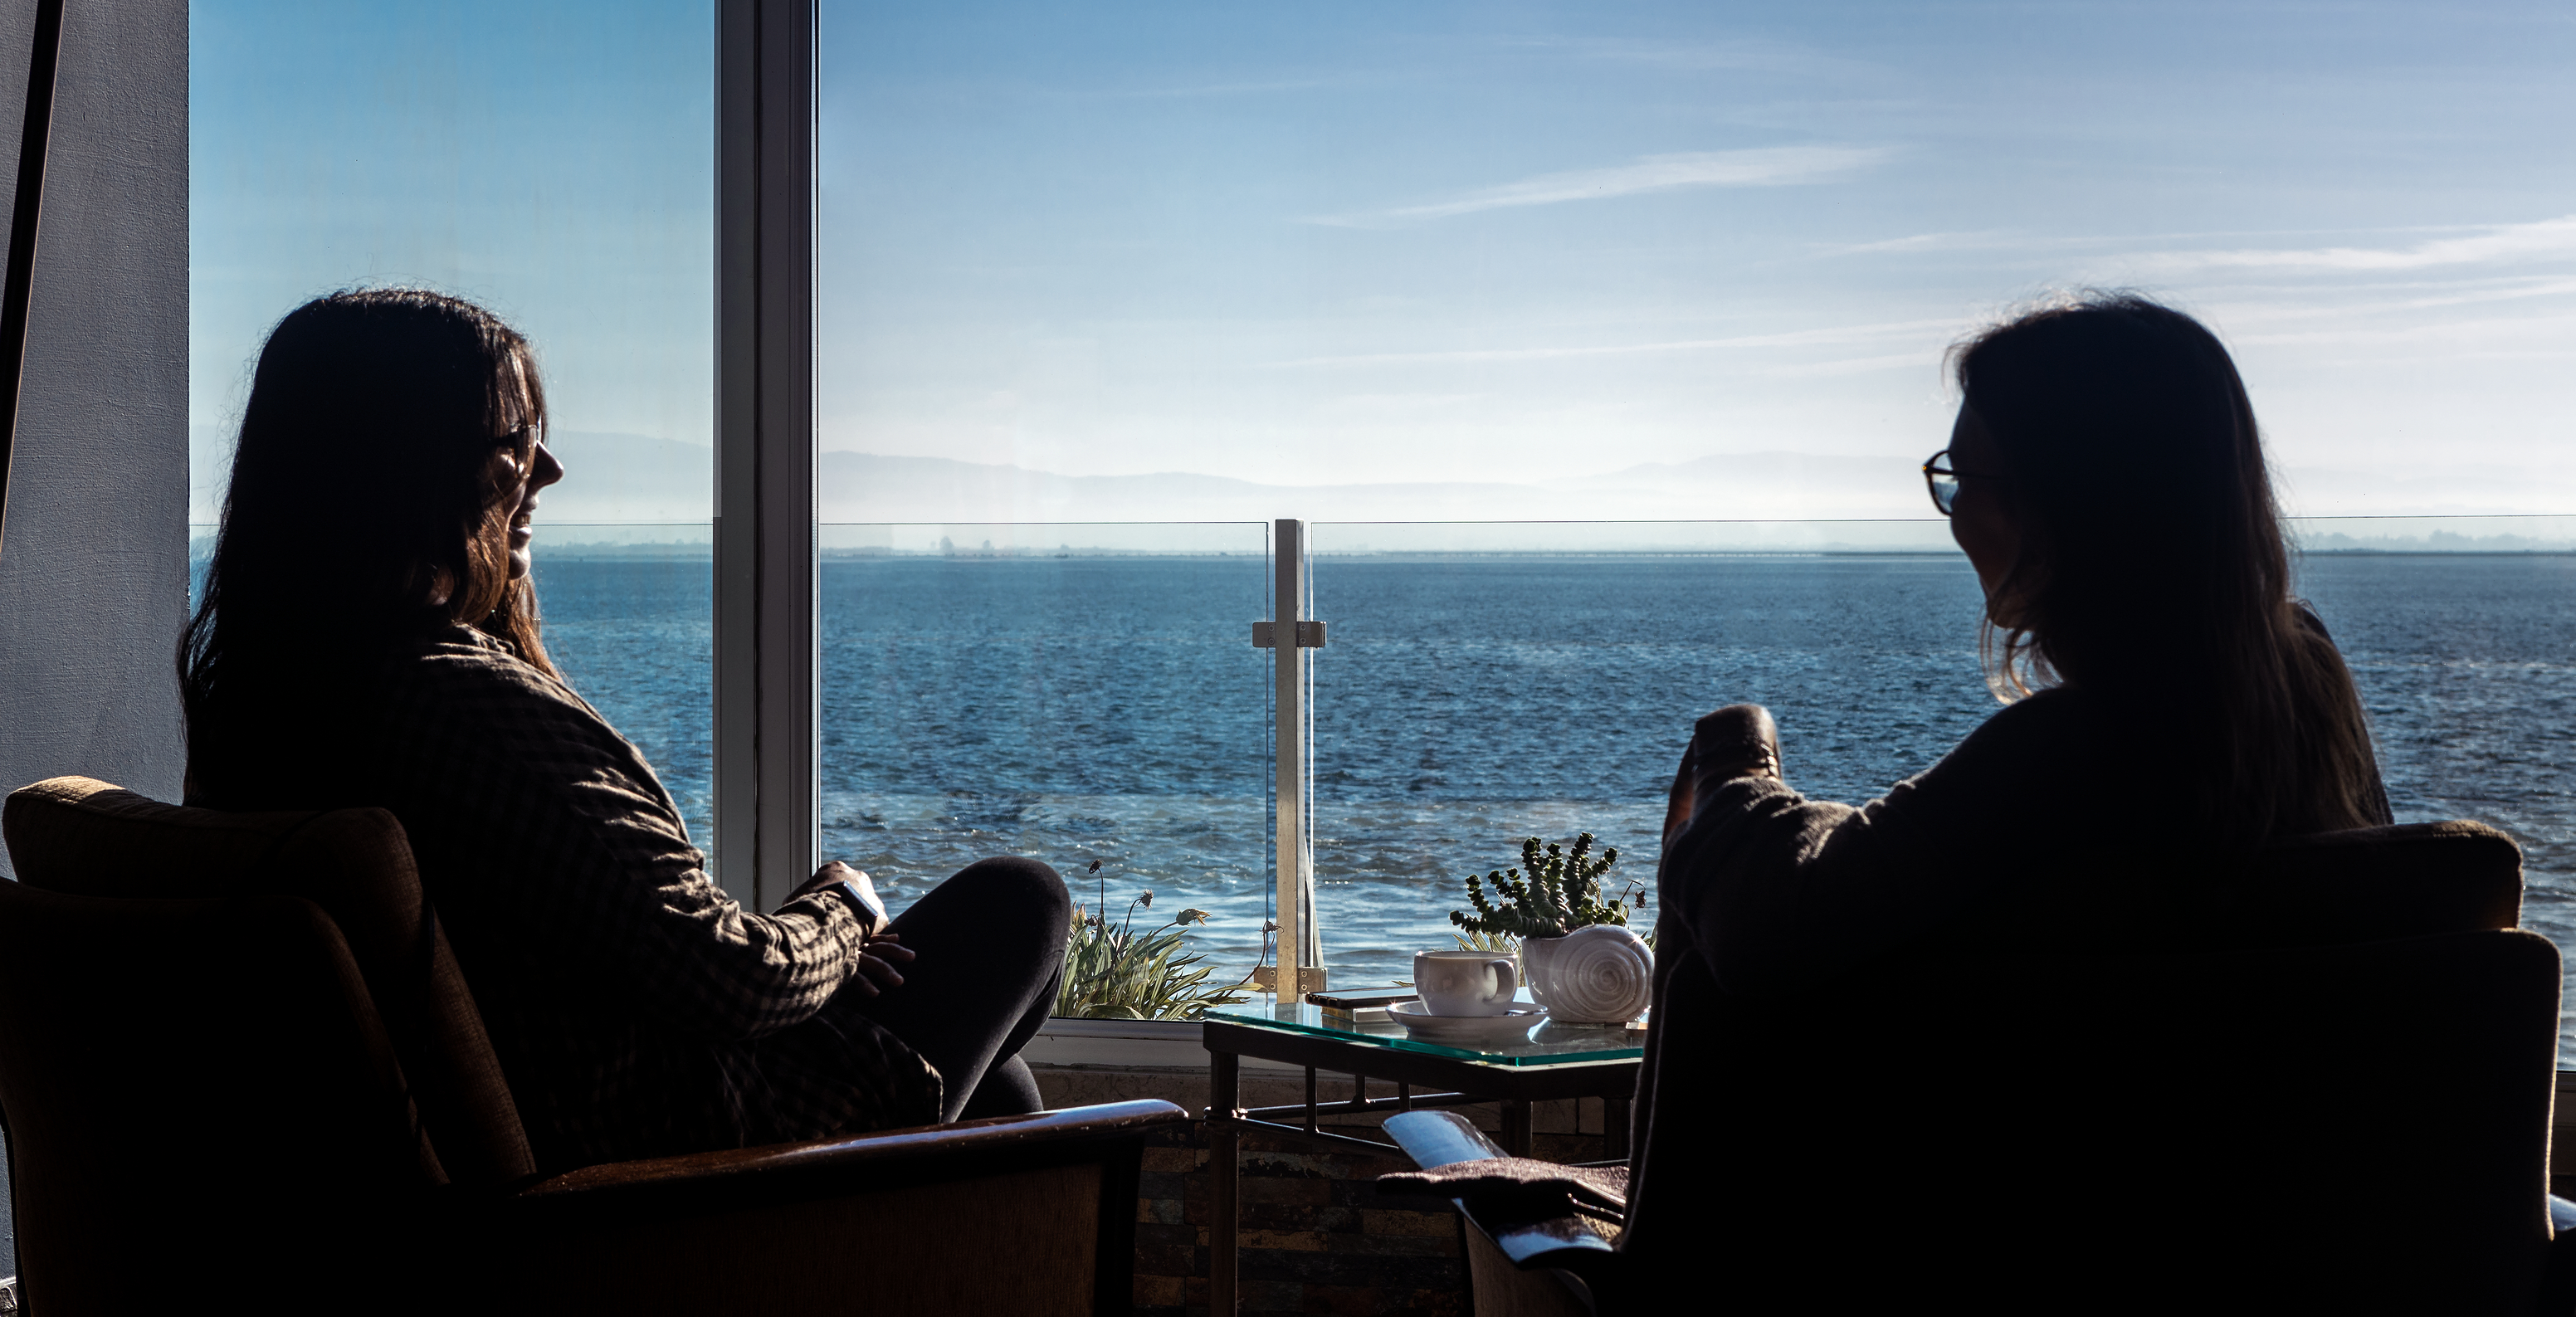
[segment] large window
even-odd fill
[[[1312,661],[1310,835],[1325,962],[1338,983],[1384,980],[1413,948],[1444,943],[1460,875],[1507,863],[1520,836],[1594,830],[1649,880],[1662,790],[1692,715],[1746,697],[1780,711],[1793,781],[1857,800],[1926,765],[1993,708],[1975,669],[1975,586],[1926,506],[1913,466],[1947,437],[1943,347],[2014,300],[2066,286],[2136,286],[2203,316],[2228,339],[2248,377],[2305,547],[2301,580],[2360,671],[2402,818],[2478,817],[2512,830],[2530,853],[2533,922],[2557,927],[2576,821],[2556,791],[2570,536],[2576,477],[2550,450],[2576,387],[2576,147],[2563,136],[2576,34],[2545,8],[1797,6],[916,6],[829,0],[821,7],[817,384],[825,522],[869,523],[897,548],[928,554],[947,523],[1003,523],[994,544],[1091,545],[1053,523],[1310,519],[1312,610],[1332,631]],[[1147,687],[1173,634],[1226,625],[1189,571],[1088,575],[1020,559],[1021,577],[869,590],[878,633],[933,630],[982,607],[987,645],[1025,645],[1027,672],[943,696],[957,725],[1008,725],[1093,665]],[[1181,852],[1149,817],[1180,787],[1141,764],[1123,779],[999,738],[952,742],[940,772],[994,794],[1043,762],[1026,798],[1092,801],[1083,831],[1008,831],[1070,873],[1098,857],[1148,873]],[[1052,755],[1107,728],[1145,743],[1201,744],[1201,701],[1102,703],[1045,730]],[[883,846],[944,855],[964,817],[886,806]],[[883,719],[835,669],[826,738],[884,745]],[[1266,846],[1205,852],[1248,901],[1273,891]],[[904,794],[856,758],[826,789]],[[1206,692],[1260,704],[1260,675]]]
[[[2537,923],[2557,918],[2576,819],[2551,793],[2563,551],[2576,480],[2549,452],[2576,353],[2576,191],[2562,134],[2571,36],[2545,9],[1975,9],[1836,4],[1754,13],[1689,6],[925,7],[832,0],[819,7],[814,267],[820,842],[907,891],[989,851],[1045,858],[1116,913],[1143,891],[1215,916],[1186,935],[1232,978],[1269,955],[1283,816],[1303,829],[1325,964],[1343,983],[1390,977],[1410,949],[1444,941],[1460,875],[1508,863],[1520,836],[1592,830],[1650,881],[1656,796],[1692,714],[1743,697],[1781,710],[1801,786],[1858,799],[1925,765],[1990,708],[1974,672],[1974,598],[1912,471],[1947,431],[1942,348],[2014,299],[2069,285],[2136,285],[2205,316],[2239,353],[2310,553],[2302,580],[2361,669],[2402,814],[2496,821],[2530,850]],[[250,358],[267,326],[302,298],[351,283],[424,281],[489,303],[540,342],[571,480],[545,497],[537,558],[551,637],[572,677],[656,762],[697,832],[711,830],[718,14],[699,4],[195,7],[191,398],[198,522],[210,524]],[[1273,518],[1304,518],[1306,603],[1333,628],[1284,737],[1304,751],[1299,809],[1278,809],[1279,687],[1248,626],[1273,615]]]
[[[708,0],[606,6],[432,3],[385,6],[201,2],[191,6],[191,517],[200,549],[210,544],[251,365],[271,325],[304,300],[342,287],[422,283],[487,305],[537,343],[553,418],[548,439],[569,475],[542,496],[534,555],[550,650],[569,678],[655,764],[702,847],[711,831],[710,669],[714,21]]]

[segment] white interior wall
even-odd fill
[[[67,11],[6,524],[0,526],[0,790],[68,772],[101,777],[162,799],[176,799],[184,766],[172,659],[187,592],[187,8],[183,0],[102,5],[72,0]],[[9,0],[0,21],[19,48],[10,76],[23,88],[31,0]],[[24,91],[5,101],[12,129]]]
[[[69,772],[107,779],[160,799],[177,800],[185,767],[172,658],[187,595],[188,9],[185,0],[68,0],[65,20],[19,422],[0,543],[0,791]],[[0,217],[10,213],[35,0],[0,0]],[[0,1277],[16,1274],[14,1239],[5,1195],[0,1195]]]

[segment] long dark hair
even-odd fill
[[[261,735],[255,726],[228,726],[236,717],[266,721],[281,708],[309,702],[407,640],[454,621],[509,642],[521,658],[549,673],[532,586],[508,573],[508,508],[489,473],[495,449],[515,443],[525,471],[545,423],[544,393],[527,340],[484,309],[433,291],[397,288],[339,292],[299,306],[275,327],[261,353],[240,429],[219,532],[197,610],[183,634],[178,658],[193,767],[210,736]]]
[[[2374,824],[2384,808],[2366,722],[2351,675],[2315,617],[2291,594],[2290,562],[2250,400],[2227,350],[2194,318],[2130,293],[2089,293],[2015,317],[1954,348],[1952,363],[1967,406],[2006,456],[2006,493],[2022,534],[2021,555],[2000,588],[2013,622],[1989,648],[1990,675],[2009,696],[2057,681],[2098,692],[2148,718],[2181,764],[2177,792],[2219,836],[2240,840]]]

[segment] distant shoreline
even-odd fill
[[[1957,550],[1911,549],[1745,547],[1731,548],[1642,546],[1633,548],[1555,549],[1366,550],[1312,553],[1311,558],[1338,561],[1422,561],[1511,559],[1768,558],[1945,559],[1957,556]],[[1054,549],[937,551],[881,548],[823,549],[819,556],[825,562],[899,559],[911,561],[1188,560],[1258,559],[1263,555],[1217,552],[1079,547]],[[539,561],[712,561],[711,544],[572,544],[538,547]],[[2576,548],[2461,548],[2341,546],[2297,551],[2304,557],[2364,556],[2466,558],[2576,557]]]

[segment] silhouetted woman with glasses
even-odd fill
[[[2355,682],[2319,622],[2291,593],[2289,560],[2251,405],[2225,348],[2194,319],[2136,296],[2093,295],[2025,314],[1965,342],[1951,358],[1964,397],[1947,450],[1925,464],[1926,481],[1984,589],[1988,681],[2006,705],[1936,765],[1862,807],[1806,799],[1787,784],[1771,715],[1755,705],[1729,706],[1699,721],[1671,790],[1660,879],[1654,1026],[1635,1116],[1639,1156],[1631,1244],[1690,1214],[1685,1186],[1656,1187],[1650,1165],[1691,1167],[1725,1155],[1706,1140],[1760,1138],[1760,1131],[1691,1131],[1693,1093],[1763,1078],[1726,1072],[1708,1020],[1718,1001],[1801,991],[1904,951],[1977,956],[1980,948],[2152,944],[2222,908],[2202,881],[2268,839],[2390,822]],[[1920,1210],[1937,1211],[1943,1185],[1906,1185]],[[1903,1010],[1901,984],[1888,984],[1888,1010]]]
[[[333,294],[289,313],[263,347],[242,422],[217,545],[180,652],[191,804],[232,811],[384,806],[399,819],[490,1033],[541,1169],[1038,1110],[1041,1098],[1019,1053],[1051,1009],[1071,914],[1064,886],[1048,867],[1022,858],[979,861],[890,918],[864,872],[829,863],[771,914],[745,910],[710,879],[670,796],[641,755],[564,682],[542,646],[529,554],[539,494],[566,475],[545,444],[545,398],[528,342],[481,308],[433,292],[396,289]]]

